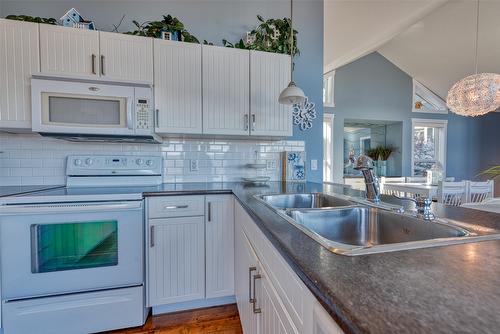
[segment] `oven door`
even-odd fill
[[[96,83],[74,82],[40,79],[32,79],[32,125],[33,131],[48,133],[98,134],[105,135],[133,135],[135,127],[134,112],[134,87],[129,86],[109,85]]]
[[[1,262],[2,276],[2,300],[13,300],[41,296],[139,285],[143,283],[143,201],[125,201],[123,202],[76,203],[63,203],[32,205],[16,205],[3,210],[0,219]]]

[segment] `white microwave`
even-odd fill
[[[42,77],[33,77],[31,81],[32,97],[32,130],[42,135],[77,141],[159,142],[159,138],[154,135],[154,115],[152,105],[153,98],[151,86],[120,83],[110,83],[90,81],[69,81],[65,79]]]

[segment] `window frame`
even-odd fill
[[[414,153],[415,145],[414,130],[416,126],[425,127],[441,128],[443,132],[442,153],[443,161],[440,161],[443,167],[443,171],[446,173],[447,148],[447,130],[448,120],[438,119],[428,119],[412,118],[411,121],[412,122],[411,127],[411,176],[415,176],[415,162]]]
[[[323,75],[323,106],[326,107],[331,107],[331,108],[335,107],[335,96],[334,92],[335,82],[335,75],[336,71],[334,70],[329,72],[328,72]]]
[[[448,114],[449,112],[445,101],[422,84],[413,78],[412,110],[412,112],[418,113],[441,114]],[[433,105],[437,109],[432,109],[426,108],[416,109],[415,105],[418,102],[416,98],[417,93],[420,96],[429,103]]]
[[[323,182],[332,183],[334,182],[334,167],[333,165],[334,161],[333,156],[334,152],[334,121],[335,117],[334,114],[328,113],[324,113],[323,118],[323,123],[327,122],[330,123],[331,127],[330,136],[331,140],[330,147],[329,151],[331,155],[330,168],[330,172],[328,176],[329,176],[330,180],[325,179],[325,175],[327,168],[325,168],[325,164],[328,164],[327,160],[325,156],[326,154],[326,149],[323,155]],[[328,146],[328,144],[325,144],[324,132],[326,131],[324,126],[323,135],[323,146]]]

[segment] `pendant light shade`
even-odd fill
[[[302,89],[296,86],[296,85],[292,80],[287,87],[280,94],[278,100],[280,104],[289,105],[299,104],[303,102],[305,102],[304,101],[306,97]]]
[[[459,115],[466,116],[480,116],[496,110],[500,107],[500,75],[493,73],[481,73],[466,77],[454,84],[448,93],[447,100],[447,105],[450,110]]]
[[[478,73],[478,52],[479,30],[479,15],[480,5],[479,0],[477,0],[476,21],[475,56],[475,74],[466,77],[455,83],[449,91],[447,96],[446,103],[449,109],[456,114],[464,116],[480,116],[496,110],[500,107],[500,75],[495,73]]]
[[[291,57],[290,72],[291,77],[290,82],[286,88],[280,93],[278,100],[280,104],[288,105],[292,105],[301,103],[305,101],[306,97],[302,89],[297,86],[293,80],[293,71],[294,65],[293,61],[294,51],[294,40],[293,17],[293,0],[291,0],[291,8],[290,15],[291,13],[290,24],[290,55]]]

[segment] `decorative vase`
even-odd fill
[[[387,176],[387,161],[385,160],[377,160],[378,177],[379,176]]]

